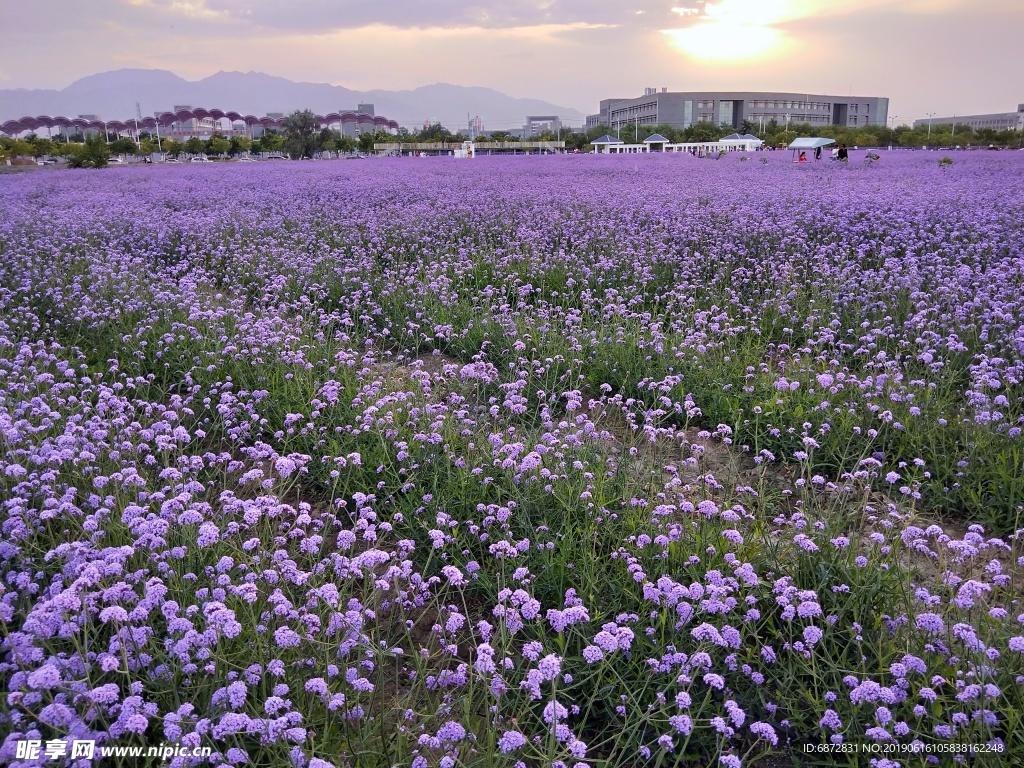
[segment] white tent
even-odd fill
[[[795,139],[788,147],[788,149],[795,150],[812,150],[835,143],[835,139],[818,137],[805,137]]]
[[[788,147],[795,155],[798,151],[802,152],[810,150],[814,151],[818,149],[835,143],[835,139],[819,137],[804,137],[795,139]]]

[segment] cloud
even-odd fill
[[[219,10],[210,7],[205,0],[124,0],[125,4],[132,7],[144,9],[149,9],[172,15],[177,15],[187,19],[196,19],[208,21],[217,20],[228,20],[229,14],[224,10]]]
[[[661,0],[642,0],[627,4],[617,0],[431,0],[427,2],[403,0],[379,0],[373,3],[362,0],[306,0],[302,2],[283,3],[278,0],[203,0],[205,9],[222,14],[240,24],[267,29],[312,31],[356,28],[373,25],[382,25],[398,28],[473,28],[496,29],[576,24],[646,26],[662,24],[670,17],[672,3]],[[150,0],[169,10],[176,0]]]
[[[892,97],[892,113],[910,117],[929,111],[988,111],[1012,108],[1021,98],[1011,73],[1024,71],[1024,51],[1016,39],[1024,23],[1024,4],[1019,0],[640,0],[380,0],[370,3],[347,0],[146,0],[37,0],[11,4],[0,27],[0,66],[10,87],[62,87],[81,76],[122,67],[161,68],[195,81],[220,69],[264,71],[298,81],[331,82],[359,90],[409,88],[437,81],[490,86],[515,95],[532,96],[594,112],[599,99],[640,94],[645,86],[666,86],[673,90],[787,90],[825,93],[855,91]]]

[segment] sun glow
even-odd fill
[[[769,26],[730,21],[708,20],[687,28],[663,31],[673,46],[686,54],[695,58],[710,60],[741,60],[759,58],[774,52],[783,46],[784,36],[780,31]]]
[[[704,4],[703,12],[692,24],[678,29],[662,30],[675,48],[694,58],[709,60],[746,60],[764,57],[781,49],[786,42],[786,35],[775,25],[809,14],[808,0],[720,0]],[[693,8],[673,8],[682,17],[694,17]]]

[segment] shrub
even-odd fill
[[[84,143],[68,157],[68,168],[102,168],[108,165],[110,150],[103,138],[97,134],[87,137]]]

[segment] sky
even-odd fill
[[[1024,98],[1024,0],[373,0],[11,0],[0,0],[0,88],[63,88],[80,77],[120,68],[166,69],[194,81],[221,70],[260,71],[298,81],[327,82],[357,90],[413,88],[437,82],[491,87],[513,96],[538,98],[588,113],[597,112],[599,99],[640,96],[646,86],[679,90],[766,90],[890,97],[889,115],[898,124],[927,116],[1012,111]]]

